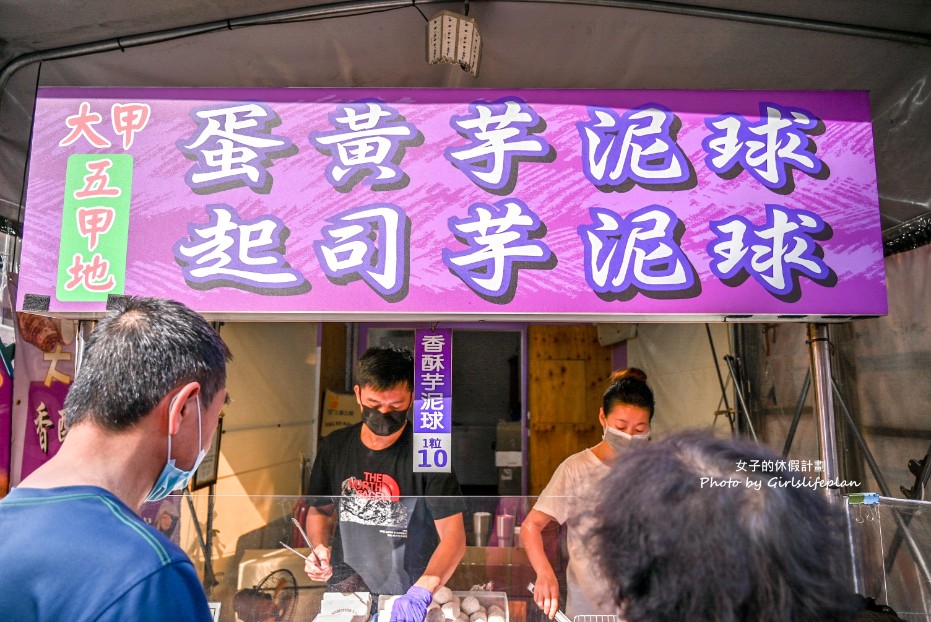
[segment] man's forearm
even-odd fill
[[[330,537],[332,525],[332,519],[330,515],[324,511],[310,507],[307,514],[306,527],[307,534],[311,541],[313,547],[320,545],[329,546]]]
[[[416,581],[414,585],[428,589],[431,593],[447,582],[454,572],[465,553],[465,535],[461,515],[456,515],[456,518],[451,517],[438,522],[440,541],[429,561],[423,575]],[[444,521],[450,521],[450,523],[440,525]]]
[[[447,582],[454,572],[464,554],[465,548],[463,540],[461,550],[452,543],[441,542],[432,556],[422,576],[416,581],[415,585],[428,589],[431,593]]]

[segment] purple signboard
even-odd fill
[[[452,329],[434,329],[415,330],[415,361],[413,427],[414,439],[414,472],[451,472],[452,464],[451,448],[452,414]]]
[[[98,316],[110,295],[148,295],[173,298],[217,319],[248,319],[260,315],[321,319],[501,319],[630,319],[664,316],[663,320],[802,319],[879,315],[887,313],[877,189],[868,93],[849,92],[350,89],[70,89],[39,89],[30,162],[18,306],[69,316]]]

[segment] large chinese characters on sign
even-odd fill
[[[519,315],[539,318],[655,316],[684,319],[850,317],[887,313],[875,168],[867,93],[849,92],[250,89],[41,89],[37,104],[28,187],[19,307],[25,300],[59,314],[98,314],[110,295],[144,294],[180,299],[199,311],[237,319],[254,313],[369,318],[388,312],[410,317]]]

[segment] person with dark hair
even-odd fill
[[[898,615],[896,611],[887,605],[879,603],[873,598],[856,594],[855,598],[858,604],[857,608],[857,612],[852,619],[852,622],[905,622],[905,620]]]
[[[851,620],[858,604],[847,585],[843,541],[843,517],[806,478],[796,471],[754,468],[750,465],[779,464],[779,457],[764,447],[693,431],[677,433],[618,460],[602,483],[603,498],[593,512],[599,523],[591,535],[591,548],[602,575],[610,580],[616,611],[625,622],[664,622],[670,620],[697,622],[822,622]]]
[[[212,621],[212,617],[194,567],[182,550],[137,514],[144,500],[158,500],[185,486],[210,445],[225,398],[227,348],[212,325],[180,303],[160,299],[126,297],[100,320],[87,340],[78,372],[64,402],[64,416],[69,431],[58,453],[22,481],[0,504],[0,618],[21,622],[74,620],[163,622],[181,620]]]
[[[520,534],[529,559],[535,571],[534,601],[551,620],[559,608],[559,584],[551,562],[545,552],[542,531],[552,520],[567,526],[568,565],[566,575],[567,590],[566,611],[570,618],[580,615],[606,615],[614,612],[609,584],[592,569],[586,539],[595,522],[587,507],[602,494],[602,479],[609,473],[611,462],[634,447],[645,443],[650,437],[650,426],[654,411],[654,398],[643,371],[634,367],[616,371],[611,375],[599,414],[599,421],[603,429],[602,442],[571,456],[561,463],[522,524]]]
[[[329,589],[342,592],[367,591],[377,595],[401,595],[392,607],[391,622],[422,622],[434,592],[449,579],[465,552],[464,507],[456,474],[414,472],[412,424],[408,422],[413,406],[414,362],[411,351],[390,347],[369,348],[358,360],[355,394],[363,421],[325,436],[310,474],[307,532],[314,552],[304,567],[311,580],[328,582]]]

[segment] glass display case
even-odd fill
[[[529,497],[420,497],[373,501],[367,499],[361,512],[358,497],[261,496],[186,494],[180,506],[181,521],[176,539],[192,559],[202,579],[209,599],[219,611],[218,622],[377,622],[387,600],[415,579],[432,554],[431,539],[436,537],[435,528],[423,520],[425,507],[441,513],[461,513],[466,541],[466,551],[445,585],[460,603],[471,594],[485,611],[485,622],[542,622],[546,619],[533,602],[528,586],[536,575],[520,542],[520,524],[537,499]],[[334,564],[334,586],[312,580],[304,570],[305,559],[313,554],[307,542],[308,515],[322,512],[354,517],[349,521],[335,522],[327,537],[345,564]],[[565,594],[565,530],[554,523],[544,531],[544,545]],[[450,616],[448,607],[443,619],[462,622],[461,616]],[[354,580],[343,581],[344,576],[357,575]]]
[[[364,581],[345,593],[310,578],[304,570],[305,558],[312,554],[302,531],[307,529],[309,513],[330,508],[334,513],[361,501],[354,497],[207,495],[204,491],[169,497],[160,513],[180,517],[174,521],[152,519],[153,526],[176,525],[172,535],[193,560],[220,622],[388,622],[384,612],[396,590],[370,590]],[[416,526],[416,515],[423,506],[461,512],[467,548],[445,586],[459,601],[459,613],[467,596],[473,596],[485,611],[484,619],[464,618],[468,622],[546,622],[546,618],[534,603],[528,585],[537,578],[519,538],[520,525],[537,498],[520,496],[420,498],[382,500],[356,515],[361,522],[348,529],[328,532],[332,546],[350,545],[358,568],[376,581],[388,577],[396,566],[425,567],[430,547],[419,546],[431,539],[430,529]],[[854,590],[891,606],[905,619],[931,622],[931,580],[929,558],[931,503],[871,496],[871,503],[846,501]],[[560,582],[560,610],[565,611],[567,549],[565,528],[552,523],[544,532],[544,548]],[[589,615],[578,615],[570,622],[617,622],[611,612],[593,612]],[[436,612],[433,622],[464,622],[437,604],[443,616]],[[418,546],[402,546],[401,534]],[[385,536],[399,540],[385,549]]]
[[[902,619],[918,622],[931,622],[931,502],[884,497],[874,494],[859,494],[848,497],[845,504],[850,534],[854,586],[857,593],[871,595],[879,602],[891,606]]]

